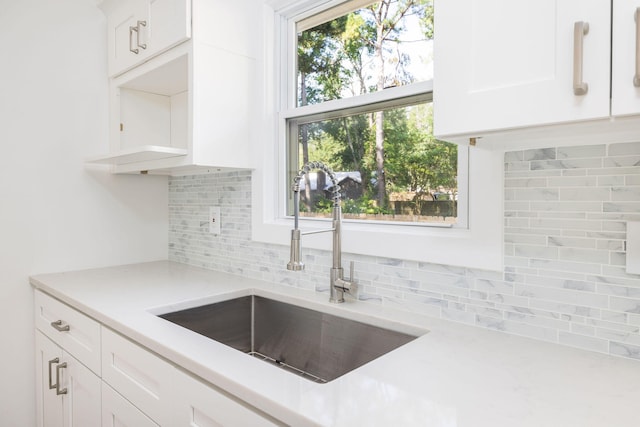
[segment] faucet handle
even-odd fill
[[[348,279],[341,279],[339,278],[336,280],[335,287],[341,291],[349,294],[355,297],[357,292],[357,283],[354,279],[354,261],[350,261],[350,274]]]

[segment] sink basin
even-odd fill
[[[250,355],[319,383],[329,382],[417,338],[417,336],[383,328],[255,295],[250,295],[216,303],[160,315],[160,317]]]

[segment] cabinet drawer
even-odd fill
[[[159,426],[109,386],[103,382],[102,385],[102,427],[157,427]]]
[[[94,320],[43,292],[35,290],[35,319],[36,327],[52,340],[95,373],[100,377],[101,361],[100,342],[101,328],[100,324]]]
[[[107,328],[103,328],[102,338],[102,377],[104,381],[116,390],[126,399],[157,423],[161,425],[170,425],[172,398],[172,383],[176,371],[173,366],[159,357]]]

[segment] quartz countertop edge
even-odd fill
[[[637,427],[637,403],[640,399],[640,362],[611,356],[434,318],[376,304],[350,300],[344,304],[329,304],[327,293],[301,289],[204,269],[170,261],[158,261],[70,272],[34,275],[29,279],[33,286],[55,297],[185,370],[222,389],[288,425],[352,426],[509,427],[515,426],[600,427],[604,426]],[[429,330],[425,335],[326,384],[317,384],[252,358],[224,345],[161,319],[156,315],[249,294],[257,294],[360,321],[407,332]]]

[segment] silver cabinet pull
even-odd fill
[[[144,49],[148,48],[146,44],[140,44],[140,27],[146,27],[147,23],[146,21],[137,21],[136,30],[136,43],[137,47]]]
[[[56,395],[68,394],[67,393],[67,388],[60,389],[60,373],[61,369],[63,369],[67,367],[67,363],[65,362],[61,364],[59,364],[56,368],[56,386],[55,384],[56,391]]]
[[[134,30],[137,34],[138,32],[138,27],[130,26],[129,29],[129,49],[131,53],[137,54],[139,53],[139,49],[132,47],[133,39],[133,34]]]
[[[129,49],[132,53],[136,54],[140,53],[138,48],[146,49],[148,45],[140,43],[140,27],[146,27],[147,23],[146,21],[142,21],[138,20],[135,26],[129,26]],[[136,47],[132,47],[133,41],[133,35],[134,31],[136,34],[136,39],[135,43]]]
[[[583,43],[584,35],[588,34],[589,29],[589,25],[587,22],[579,21],[574,23],[574,37],[573,68],[573,93],[578,96],[585,95],[588,91],[588,84],[583,81]]]
[[[53,389],[57,387],[57,383],[55,384],[52,383],[52,365],[55,364],[59,363],[59,358],[55,358],[48,361],[48,366],[49,384],[49,389]]]
[[[58,321],[51,322],[50,325],[57,330],[61,332],[65,332],[70,330],[70,326],[67,324],[63,324],[63,321],[61,320],[56,320]]]
[[[635,74],[633,79],[633,83],[635,87],[640,87],[640,7],[638,7],[634,13],[634,17],[636,25],[636,38],[635,61]]]

